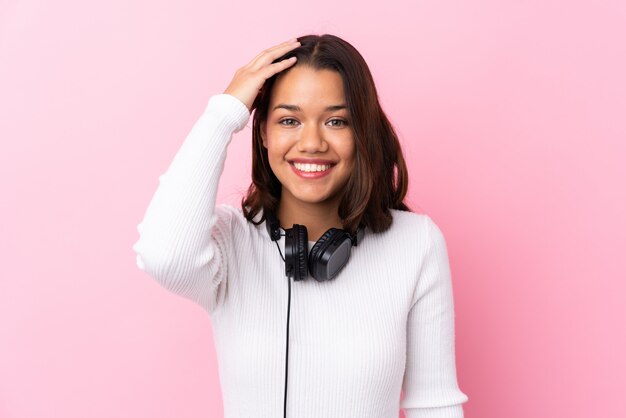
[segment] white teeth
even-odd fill
[[[301,163],[294,162],[293,164],[299,171],[308,172],[316,172],[328,170],[331,166],[330,164],[321,165],[317,164]]]

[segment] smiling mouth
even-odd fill
[[[332,166],[332,164],[315,164],[305,163],[291,162],[290,164],[298,170],[298,171],[306,173],[310,173],[323,172],[329,170]]]

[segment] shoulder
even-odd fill
[[[419,254],[418,258],[425,257],[434,253],[439,253],[446,250],[446,243],[445,238],[441,229],[438,225],[428,214],[411,212],[391,209],[393,220],[392,224],[388,230],[382,233],[374,235],[379,235],[380,242],[386,245],[398,244],[412,255]]]
[[[418,213],[394,209],[390,209],[393,218],[393,222],[389,229],[390,235],[396,236],[400,235],[412,241],[417,240],[429,240],[436,239],[443,235],[440,228],[428,214]]]

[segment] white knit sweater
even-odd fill
[[[349,262],[333,280],[320,283],[310,277],[300,282],[292,282],[290,319],[287,418],[397,418],[401,407],[408,418],[463,418],[462,404],[469,399],[458,387],[455,366],[453,294],[446,244],[441,231],[427,215],[393,210],[393,224],[385,233],[366,233],[361,243],[353,248]],[[218,181],[223,169],[227,147],[234,133],[243,129],[251,114],[240,100],[229,94],[217,94],[212,96],[165,173],[159,177],[159,185],[138,228],[139,238],[134,247],[137,265],[168,290],[198,303],[210,315],[217,352],[225,418],[278,418],[283,416],[288,285],[283,260],[263,224],[256,226],[244,218],[240,208],[216,204]],[[284,255],[284,237],[278,242]]]

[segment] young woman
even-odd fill
[[[266,49],[237,71],[224,93],[213,95],[160,181],[139,228],[140,239],[134,245],[138,266],[170,291],[197,302],[210,315],[217,352],[225,418],[289,416],[295,418],[396,418],[403,407],[407,418],[460,418],[468,397],[458,388],[455,368],[453,294],[446,244],[441,231],[428,215],[412,213],[403,202],[407,188],[407,171],[397,137],[379,104],[372,76],[363,58],[353,46],[338,37],[307,35]],[[215,203],[218,184],[231,136],[245,127],[253,110],[252,133],[252,183],[240,208]]]

